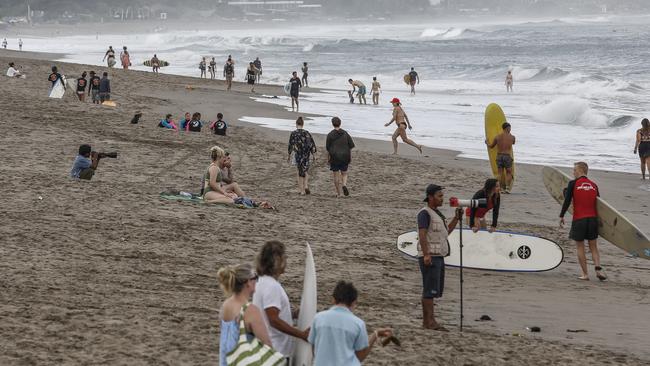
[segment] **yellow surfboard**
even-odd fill
[[[102,104],[102,105],[111,107],[115,107],[118,105],[113,101],[104,101]]]
[[[408,85],[410,85],[411,79],[409,74],[405,74],[403,78],[404,82]]]
[[[502,132],[503,133],[502,124],[507,121],[504,113],[499,105],[495,103],[491,103],[486,109],[485,114],[485,135],[488,142],[493,142],[496,136]],[[497,152],[497,147],[488,148],[489,159],[493,174],[494,177],[498,179],[498,170],[496,162]],[[513,174],[513,185],[514,183],[515,169],[514,154],[512,154],[513,160],[512,172]]]

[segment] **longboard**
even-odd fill
[[[410,85],[411,79],[409,74],[405,74],[407,75],[404,75],[403,79],[405,83],[405,84]]]
[[[306,251],[305,267],[302,297],[301,298],[300,311],[297,325],[299,329],[303,330],[311,327],[317,310],[317,288],[315,264],[311,248],[307,242]],[[311,344],[301,340],[296,340],[296,347],[294,352],[293,363],[294,366],[311,366],[313,357]]]
[[[539,237],[524,234],[502,231],[497,231],[493,233],[483,230],[474,233],[469,229],[463,229],[463,267],[472,269],[511,272],[540,272],[552,270],[560,265],[563,259],[563,250],[555,242]],[[417,230],[400,235],[397,240],[397,250],[410,259],[417,260],[418,235]],[[445,265],[455,267],[460,267],[460,230],[456,229],[449,235],[448,240],[450,247],[450,255],[445,258]]]
[[[65,88],[64,86],[65,80],[65,76],[62,76],[62,79],[57,80],[55,84],[51,87],[49,94],[50,99],[51,98],[60,99],[64,96],[65,92]]]
[[[169,62],[163,60],[159,60],[159,67],[165,67],[170,65]],[[151,60],[147,60],[143,62],[143,65],[147,67],[152,67],[152,65]]]
[[[499,105],[495,103],[491,103],[486,109],[485,114],[485,130],[486,140],[491,143],[493,142],[495,137],[502,132],[503,132],[502,125],[506,120],[505,114]],[[496,160],[497,156],[497,146],[487,149],[490,163],[493,174],[494,177],[498,179],[498,169]],[[513,176],[513,186],[514,184],[515,171],[514,154],[510,154],[513,158],[512,172]],[[501,188],[505,190],[505,187]]]
[[[603,199],[599,197],[597,200],[597,208],[599,220],[599,235],[614,245],[620,248],[633,256],[646,259],[650,259],[650,240],[639,228]],[[572,179],[568,175],[556,168],[546,166],[542,171],[544,184],[551,195],[561,205],[564,201],[564,191]]]

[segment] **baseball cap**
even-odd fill
[[[426,194],[424,199],[423,202],[427,202],[428,200],[428,196],[431,195],[435,194],[437,192],[444,189],[444,187],[434,184],[429,184],[426,189]]]
[[[401,104],[399,99],[397,98],[393,98],[391,101],[391,103],[394,103]]]

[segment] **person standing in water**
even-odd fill
[[[646,172],[647,170],[650,176],[650,121],[646,118],[642,120],[642,129],[637,130],[636,137],[636,141],[634,151],[635,155],[638,152],[640,159],[641,169],[642,175],[642,179],[645,180]]]
[[[516,141],[515,136],[511,134],[511,126],[508,122],[504,122],[502,125],[503,132],[497,135],[492,143],[486,139],[485,143],[491,149],[497,146],[497,151],[496,162],[498,170],[499,181],[501,186],[504,190],[502,193],[510,193],[511,191],[513,178],[512,171],[512,167],[514,162],[513,157],[513,146]]]
[[[246,76],[248,85],[251,85],[251,93],[255,93],[255,84],[257,77],[258,69],[255,67],[254,62],[250,62],[248,67]]]
[[[298,177],[298,183],[300,195],[309,195],[310,193],[308,182],[308,173],[312,156],[315,156],[317,150],[316,145],[310,133],[303,129],[304,125],[304,121],[302,117],[299,117],[296,121],[296,129],[291,133],[288,146],[288,161],[291,161],[293,156],[293,163],[297,167]]]
[[[304,62],[301,70],[303,74],[302,75],[302,80],[301,78],[302,84],[306,87],[308,87],[308,63],[306,62]]]
[[[418,82],[420,82],[418,73],[414,70],[414,67],[411,67],[411,70],[408,75],[409,77],[409,82],[411,95],[415,95],[415,85],[420,83]]]
[[[257,69],[258,70],[256,74],[256,83],[259,83],[262,73],[262,64],[260,59],[257,56],[253,63],[254,65]]]
[[[85,100],[86,89],[87,85],[87,81],[86,77],[87,75],[86,71],[84,71],[81,76],[81,77],[77,79],[77,95],[80,101],[84,102]]]
[[[203,57],[199,64],[200,76],[200,78],[207,78],[207,72],[206,74],[207,69],[207,65],[205,57]]]
[[[507,87],[507,92],[513,92],[513,78],[512,71],[509,70],[506,77],[505,81],[506,89]]]
[[[18,43],[19,47],[19,51],[22,51],[23,46],[23,42],[22,39],[19,39]]]
[[[126,70],[131,66],[130,55],[128,51],[126,46],[123,46],[123,50],[120,55],[120,58],[123,69]]]
[[[211,80],[214,80],[216,76],[216,62],[214,57],[212,57],[208,68],[209,71],[211,76]]]
[[[292,77],[289,81],[290,85],[291,83],[290,90],[290,94],[292,105],[292,111],[294,111],[294,103],[295,105],[295,111],[298,112],[299,110],[299,100],[298,102],[300,87],[301,89],[302,85],[300,78],[298,78],[296,70],[292,73]]]
[[[359,100],[359,104],[367,104],[365,95],[366,93],[366,88],[364,84],[361,81],[357,80],[349,79],[348,82],[353,86],[352,95],[355,91],[357,91],[357,95]]]
[[[159,72],[160,64],[160,60],[158,59],[156,54],[154,54],[153,58],[150,60],[153,73],[158,74]]]
[[[115,56],[115,52],[111,45],[109,48],[106,52],[104,57],[102,61],[107,61],[107,66],[110,68],[114,67],[116,63]]]
[[[390,101],[394,108],[393,110],[392,119],[387,123],[385,124],[386,128],[394,122],[398,125],[395,131],[392,136],[392,140],[394,149],[394,155],[398,154],[397,153],[398,147],[397,136],[401,137],[402,141],[414,147],[419,150],[420,154],[422,154],[422,146],[417,144],[406,136],[406,129],[412,129],[408,117],[401,106],[400,100],[398,98],[394,98]]]
[[[227,60],[224,66],[223,75],[226,81],[227,87],[227,91],[230,91],[232,87],[232,81],[234,77],[235,71],[234,66],[234,62],[232,59],[231,55],[229,55]]]
[[[373,80],[371,88],[373,104],[378,106],[379,102],[379,98],[381,86],[379,82],[378,80],[377,82],[377,77],[373,77]]]
[[[2,43],[2,47],[5,49],[7,49],[8,43],[6,38],[4,38]]]

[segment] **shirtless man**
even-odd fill
[[[308,87],[308,63],[306,62],[304,62],[301,70],[302,72],[302,77],[301,81],[304,86],[307,87]]]
[[[501,187],[505,187],[505,191],[501,193],[511,193],[513,175],[512,177],[513,155],[513,146],[516,141],[515,136],[511,134],[511,125],[507,122],[502,123],[503,132],[496,136],[493,142],[485,140],[486,145],[491,149],[492,148],[497,147],[497,154],[496,161],[498,169],[499,180]]]
[[[406,129],[412,129],[408,117],[404,111],[401,106],[400,100],[398,98],[394,98],[390,101],[394,108],[392,118],[389,122],[385,124],[386,128],[394,122],[396,123],[397,127],[395,131],[392,136],[392,140],[394,149],[394,155],[396,155],[398,147],[397,136],[401,137],[402,141],[414,147],[419,150],[420,154],[422,154],[422,147],[411,140],[407,137],[406,133]]]
[[[411,70],[408,75],[409,75],[409,82],[411,90],[411,95],[415,95],[415,87],[416,83],[419,84],[419,82],[420,82],[418,73],[414,70],[414,67],[411,67]]]
[[[158,59],[156,54],[154,54],[153,58],[150,60],[153,73],[157,74],[159,73],[160,63],[159,59]]]
[[[227,87],[227,91],[230,91],[232,87],[232,82],[235,73],[234,62],[231,55],[229,55],[227,60],[224,66],[223,75],[226,81]]]
[[[377,82],[377,77],[373,77],[373,80],[371,88],[372,98],[374,106],[379,104],[379,98],[381,86],[379,82],[378,80]]]
[[[507,92],[512,92],[513,90],[513,78],[512,71],[508,71],[505,81],[505,84],[507,88]]]
[[[366,92],[366,87],[361,81],[357,80],[349,79],[348,81],[353,87],[352,93],[356,92],[357,90],[357,95],[359,99],[359,104],[367,104],[365,96]]]

